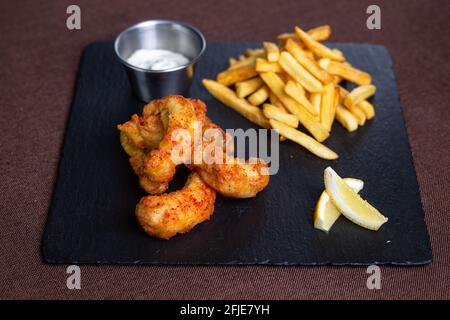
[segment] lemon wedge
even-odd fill
[[[368,229],[376,231],[385,223],[389,220],[384,216],[375,208],[366,201],[361,198],[356,192],[345,183],[331,167],[327,167],[324,172],[324,176],[325,188],[332,202],[341,213],[347,218],[356,224]]]
[[[323,231],[328,232],[332,226],[341,214],[335,206],[331,201],[329,196],[326,191],[323,191],[317,203],[314,213],[314,227]],[[357,193],[363,189],[364,183],[362,180],[351,178],[343,178],[344,182]]]

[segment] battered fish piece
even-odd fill
[[[255,197],[257,193],[264,189],[269,184],[269,170],[266,163],[259,159],[253,158],[246,162],[243,161],[237,158],[233,158],[233,163],[215,164],[208,164],[204,163],[197,167],[197,171],[200,176],[209,186],[213,188],[223,196],[235,198],[248,198]]]
[[[144,118],[151,116],[159,116],[165,129],[164,136],[157,147],[149,152],[145,159],[144,170],[147,176],[151,181],[164,183],[172,180],[176,170],[176,166],[184,162],[183,158],[174,160],[172,156],[172,151],[178,147],[182,150],[186,150],[185,159],[190,158],[190,153],[192,149],[192,145],[194,140],[194,127],[198,119],[196,113],[195,106],[191,100],[178,96],[169,96],[161,99],[154,100],[145,106],[143,112]],[[191,136],[190,145],[185,146],[181,146],[180,142],[173,140],[176,130],[182,130]]]
[[[160,117],[153,115],[146,117],[140,117],[134,113],[131,118],[131,119],[123,124],[119,124],[117,127],[120,131],[120,138],[121,144],[127,154],[133,156],[138,150],[152,150],[158,146],[164,135],[164,127]]]
[[[144,171],[144,161],[146,156],[146,152],[142,150],[137,149],[134,155],[130,157],[129,161],[132,168],[137,175],[139,179],[139,184],[147,193],[152,194],[160,194],[167,190],[169,182],[157,182],[150,180]]]
[[[205,115],[203,118],[203,136],[202,149],[208,148],[210,151],[209,145],[213,143],[221,147],[221,159],[230,159],[225,163],[211,163],[202,158],[202,162],[198,164],[189,165],[190,168],[195,168],[198,173],[204,181],[222,195],[227,197],[240,198],[246,198],[255,197],[257,193],[264,189],[269,184],[269,169],[266,163],[260,159],[256,158],[251,158],[247,162],[232,156],[233,150],[233,139],[229,137],[218,125],[214,123]],[[208,139],[208,135],[204,133],[211,129],[219,130],[222,139]],[[197,105],[201,104],[205,107],[199,106],[199,109],[207,109],[203,102],[199,100],[195,101]],[[214,157],[214,153],[210,156]]]
[[[177,164],[185,163],[182,158],[176,164],[172,158],[172,151],[177,144],[172,139],[172,133],[178,129],[186,129],[187,133],[191,135],[191,141],[194,142],[194,123],[198,121],[202,123],[203,134],[209,129],[217,129],[223,139],[207,139],[205,133],[202,137],[202,149],[206,148],[213,143],[217,145],[223,153],[222,159],[226,159],[232,150],[233,142],[220,127],[211,121],[206,115],[206,106],[202,101],[195,99],[187,99],[180,96],[170,96],[150,102],[144,107],[143,120],[134,118],[119,128],[125,136],[122,145],[129,155],[137,154],[129,160],[140,179],[140,184],[149,194],[160,194],[166,190],[169,182],[175,174]],[[236,198],[246,198],[253,197],[267,186],[269,182],[268,167],[262,160],[244,161],[233,157],[230,162],[219,164],[210,164],[201,159],[200,163],[186,164],[191,170],[195,169],[206,183],[224,196]],[[186,159],[196,159],[193,154],[198,151],[202,155],[203,150],[195,150],[193,144],[184,146]],[[143,153],[137,150],[148,150]],[[146,132],[148,136],[141,136]]]
[[[204,221],[209,219],[213,212],[216,193],[213,189],[207,186],[195,171],[189,177],[184,187],[180,190],[170,193],[157,196],[147,196],[142,198],[136,207],[136,216],[138,221],[146,233],[152,236],[164,239],[168,239],[179,233],[184,233],[189,231],[196,225]]]

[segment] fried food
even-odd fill
[[[323,25],[309,30],[308,29],[307,33],[311,38],[317,41],[324,41],[331,37],[331,27],[328,25]]]
[[[296,116],[286,113],[285,111],[270,104],[264,104],[263,107],[263,111],[265,115],[267,118],[277,120],[286,124],[294,128],[298,127],[299,122]]]
[[[324,86],[324,92],[321,99],[321,107],[320,120],[322,125],[329,131],[331,131],[332,121],[333,120],[334,120],[334,111],[333,113],[334,105],[334,101],[335,95],[334,84],[330,83]],[[332,118],[333,115],[333,119]]]
[[[375,115],[375,111],[374,107],[370,102],[366,101],[360,101],[362,102],[358,103],[358,108],[359,106],[361,110],[362,109],[365,114],[367,119],[369,120],[373,118]]]
[[[266,56],[268,61],[270,62],[274,62],[278,61],[279,57],[279,50],[278,46],[274,43],[270,42],[263,42],[263,48],[264,46]]]
[[[163,137],[164,131],[163,123],[159,117],[155,116],[151,116],[144,118],[135,114],[131,116],[131,120],[117,126],[121,133],[120,138],[121,144],[128,155],[133,156],[138,150],[145,149],[152,149],[158,146]]]
[[[257,193],[264,189],[269,184],[269,174],[267,164],[262,160],[255,158],[250,158],[247,162],[237,158],[232,158],[231,162],[222,164],[214,163],[210,164],[203,162],[199,165],[196,166],[198,174],[208,185],[224,196],[235,198],[246,198],[255,197]]]
[[[351,104],[345,105],[344,103],[346,98],[349,94],[349,91],[344,88],[341,86],[339,86],[340,91],[340,95],[342,102],[349,111],[354,115],[358,122],[360,126],[364,125],[367,119],[371,119],[374,115],[374,110],[370,110],[371,108],[373,109],[372,105],[367,105],[368,102],[364,100],[355,105],[353,104],[352,103],[351,107],[347,106]],[[369,117],[367,116],[366,115],[366,111],[369,115]],[[365,111],[363,110],[366,109]]]
[[[142,198],[136,207],[136,216],[138,221],[146,233],[152,236],[164,239],[169,239],[179,233],[184,233],[189,231],[196,225],[210,218],[214,210],[214,204],[216,196],[216,192],[202,181],[198,173],[193,172],[189,177],[184,187],[180,190],[166,194],[155,196],[147,196]]]
[[[335,50],[330,49],[324,45],[319,42],[315,40],[308,34],[298,27],[295,27],[295,32],[297,36],[301,39],[307,48],[315,54],[321,57],[327,58],[338,61],[344,61],[345,59],[341,51]]]
[[[355,68],[350,65],[344,63],[340,63],[335,61],[327,61],[324,65],[329,73],[338,76],[351,82],[355,83],[359,85],[367,85],[371,84],[372,80],[370,74],[363,71]]]
[[[313,39],[317,41],[323,41],[328,39],[331,35],[331,27],[328,25],[323,25],[318,27],[311,29],[307,31],[308,35]],[[277,36],[277,40],[280,46],[286,45],[285,44],[288,39],[291,39],[296,42],[300,44],[299,45],[303,46],[303,44],[296,34],[294,33],[284,33]]]
[[[264,83],[260,77],[256,77],[251,79],[236,83],[235,85],[236,89],[237,96],[240,98],[244,98],[249,95],[253,93],[261,87],[262,87]]]
[[[270,128],[270,125],[266,117],[265,117],[260,109],[252,105],[244,99],[238,97],[234,91],[216,81],[207,79],[203,79],[202,82],[205,87],[214,97],[240,114],[246,118],[250,121],[264,128]]]
[[[307,91],[312,92],[323,92],[323,87],[321,83],[295,60],[293,56],[288,52],[284,51],[280,55],[279,63],[283,69],[287,73],[294,79],[304,87]]]
[[[218,125],[214,124],[206,115],[203,124],[203,139],[202,143],[195,152],[201,152],[203,156],[200,161],[188,166],[196,171],[208,185],[224,196],[235,198],[248,198],[253,197],[267,186],[269,182],[269,169],[267,164],[263,161],[257,158],[252,158],[246,161],[234,157],[231,153],[229,148],[223,148],[227,144],[217,142],[228,140],[232,142],[225,134]],[[204,150],[210,150],[210,144],[218,145],[217,151],[221,153],[219,156],[224,161],[210,161],[210,159],[205,157]],[[219,129],[221,139],[211,139],[206,132],[210,129]],[[212,159],[216,156],[214,152],[210,155]]]
[[[264,85],[250,96],[249,98],[248,96],[248,100],[252,105],[256,106],[260,105],[266,101],[269,97],[269,92],[268,88]]]
[[[329,132],[322,126],[320,122],[316,120],[312,114],[306,109],[296,101],[286,94],[284,90],[285,85],[281,79],[274,73],[261,73],[260,75],[263,80],[271,90],[289,111],[296,116],[301,124],[313,135],[316,140],[320,142],[325,140],[329,136]]]
[[[313,106],[316,111],[317,114],[320,115],[321,106],[321,102],[322,94],[318,93],[311,93],[309,97],[310,102],[312,106]]]
[[[267,118],[289,125],[294,125],[293,116],[297,117],[298,121],[317,142],[322,142],[330,136],[334,121],[338,121],[349,131],[353,131],[375,116],[375,110],[373,105],[365,99],[375,93],[374,87],[370,85],[372,81],[371,75],[352,66],[346,59],[343,52],[336,48],[330,48],[320,42],[328,39],[332,32],[330,25],[322,25],[306,32],[298,27],[294,27],[294,32],[280,34],[277,38],[278,45],[272,42],[263,42],[263,48],[245,50],[245,56],[232,61],[233,67],[246,59],[253,58],[251,66],[255,68],[257,75],[250,80],[237,83],[234,88],[227,88],[228,84],[221,87],[210,80],[204,80],[203,84],[210,93],[226,105],[234,109],[248,119],[264,128],[270,128],[270,122]],[[364,87],[358,89],[350,94],[340,84],[344,79]],[[278,108],[274,109],[264,106],[267,102],[267,94],[271,105]],[[306,142],[301,135],[291,134],[299,141]],[[280,133],[280,141],[285,140],[284,136]],[[236,93],[241,100],[236,99]],[[281,113],[283,110],[288,116]]]
[[[344,103],[346,107],[350,108],[357,105],[361,102],[372,96],[376,91],[376,87],[373,85],[363,85],[358,87],[357,87],[350,92],[344,99]]]
[[[270,122],[273,128],[280,134],[284,136],[290,140],[295,142],[302,146],[318,157],[328,160],[333,160],[338,158],[338,155],[333,151],[324,145],[320,143],[313,138],[281,122],[271,119]]]
[[[355,131],[358,127],[358,121],[356,117],[347,109],[344,107],[340,105],[338,105],[336,111],[336,120],[346,129],[350,132]]]
[[[145,106],[143,113],[144,117],[151,116],[160,116],[163,123],[165,128],[164,136],[157,148],[150,151],[144,160],[144,172],[150,181],[162,183],[167,183],[174,177],[176,170],[176,166],[183,163],[184,159],[172,157],[173,151],[177,148],[184,148],[183,141],[178,142],[173,139],[176,135],[177,130],[184,130],[183,132],[191,135],[191,145],[194,140],[194,127],[198,120],[197,115],[193,101],[179,96],[169,96],[161,99],[154,100]],[[186,157],[190,157],[190,154],[186,154]],[[190,149],[192,146],[185,146]]]
[[[333,77],[326,71],[316,63],[314,59],[311,59],[307,56],[298,43],[291,39],[288,39],[286,43],[285,48],[300,64],[316,78],[322,82],[322,83],[326,84],[333,81]]]
[[[139,177],[141,187],[151,194],[160,194],[166,190],[175,173],[177,164],[186,163],[191,170],[196,170],[206,183],[223,195],[230,197],[241,198],[253,197],[260,191],[266,187],[269,181],[268,166],[261,159],[252,159],[245,161],[235,158],[229,155],[232,150],[229,146],[232,141],[223,131],[206,116],[206,105],[198,99],[188,99],[178,96],[169,96],[165,98],[153,101],[144,107],[143,118],[156,116],[160,117],[163,129],[163,137],[157,148],[147,150],[142,143],[134,151],[130,160],[133,169]],[[196,150],[194,144],[186,145],[180,145],[172,140],[174,130],[185,129],[191,136],[191,141],[194,142],[194,121],[202,123],[202,129],[204,133],[209,129],[217,129],[222,139],[210,139],[204,134],[202,144],[199,145],[200,150]],[[195,154],[199,152],[202,156],[204,150],[212,143],[217,143],[220,142],[219,149],[223,154],[221,159],[230,160],[223,163],[207,163],[201,156],[198,162],[191,164],[190,160],[195,159]],[[186,158],[181,157],[177,163],[172,156],[172,150],[178,146]],[[135,137],[137,141],[140,137]]]
[[[253,66],[248,66],[234,67],[237,65],[235,65],[230,69],[226,70],[222,72],[217,75],[217,81],[222,84],[227,86],[232,84],[252,78],[256,76],[257,76],[257,72]]]
[[[284,90],[289,96],[295,100],[300,104],[314,116],[318,116],[318,114],[315,108],[305,96],[305,93],[303,88],[295,82],[290,80],[286,83]]]
[[[238,60],[240,61],[235,60],[232,64],[230,62],[230,66],[228,70],[231,70],[240,68],[245,67],[253,67],[255,66],[256,56],[251,56]]]
[[[166,191],[168,187],[169,181],[160,182],[152,181],[148,176],[145,171],[145,159],[147,155],[146,151],[139,149],[138,148],[134,155],[131,156],[129,160],[131,166],[133,170],[139,178],[139,183],[142,189],[144,189],[147,193],[152,194],[160,194]]]
[[[261,57],[265,55],[265,50],[263,48],[251,49],[253,48],[249,48],[245,50],[244,54],[249,57],[252,56]]]
[[[286,112],[288,112],[288,110],[286,108],[276,96],[272,91],[271,91],[269,95],[269,99],[270,103],[271,104],[281,109]]]
[[[257,58],[255,68],[257,72],[283,72],[283,70],[279,64],[278,62],[269,62],[268,60],[261,58]]]

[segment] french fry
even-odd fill
[[[323,69],[313,60],[307,57],[306,55],[299,45],[291,39],[287,39],[285,46],[285,49],[308,71],[316,78],[325,84],[329,83],[333,81],[333,77],[329,73]]]
[[[270,104],[276,107],[281,111],[287,114],[290,114],[288,110],[286,108],[278,99],[273,93],[273,92],[269,90],[269,98]],[[280,136],[280,141],[284,141],[288,139],[287,138],[281,135]]]
[[[294,81],[295,82],[296,82],[290,75],[283,71],[284,72],[281,72],[277,73],[277,74],[284,83],[286,83],[290,80]]]
[[[295,142],[302,146],[315,155],[321,158],[328,160],[333,160],[338,158],[338,155],[333,151],[324,145],[316,141],[316,140],[300,131],[293,128],[279,121],[270,118],[270,124],[278,133]]]
[[[345,59],[343,55],[336,51],[333,51],[329,48],[314,39],[301,29],[299,27],[295,27],[295,32],[300,39],[304,42],[305,46],[309,48],[313,53],[321,57],[329,58],[333,60],[340,61],[344,61]]]
[[[256,64],[255,68],[257,72],[282,72],[284,71],[281,67],[278,62],[270,62],[265,59],[259,58],[256,59]]]
[[[298,84],[292,81],[288,81],[285,86],[284,90],[288,95],[299,103],[315,117],[319,115],[316,111],[316,110],[305,96],[304,90],[302,93],[301,87],[297,85]]]
[[[349,111],[354,115],[357,120],[359,125],[362,126],[365,124],[366,118],[364,111],[359,107],[355,105],[350,108],[346,106]],[[341,86],[339,86],[340,90],[340,96],[342,101],[344,102],[349,93],[350,92]]]
[[[264,115],[260,108],[254,106],[247,102],[247,100],[238,97],[234,91],[222,84],[213,80],[203,79],[202,83],[207,90],[217,99],[237,112],[246,118],[250,121],[264,128],[268,129],[271,127],[268,119]]]
[[[361,109],[362,109],[365,114],[367,119],[369,120],[373,118],[375,115],[375,111],[373,105],[369,102],[365,100],[356,105]]]
[[[239,98],[243,98],[253,93],[257,90],[262,87],[264,83],[260,77],[256,77],[251,79],[236,83],[235,86],[237,95]]]
[[[268,61],[270,62],[274,62],[278,61],[279,57],[279,50],[278,46],[274,43],[270,42],[263,42],[263,48],[264,46],[266,56]]]
[[[334,107],[334,98],[335,92],[333,83],[330,83],[324,86],[324,92],[321,99],[320,117],[320,121],[323,126],[329,131],[331,131],[331,127],[332,123],[331,118],[332,110]]]
[[[302,95],[306,97],[306,92],[304,88],[297,82],[293,79],[292,78],[287,81],[289,81],[293,82],[298,90],[300,92],[301,92]]]
[[[333,103],[333,107],[330,114],[330,132],[334,121],[337,107],[340,102],[340,91],[339,87],[334,86],[334,92]]]
[[[317,41],[324,41],[330,38],[331,34],[331,27],[328,25],[324,25],[308,30],[307,32],[309,36],[313,39]]]
[[[327,70],[329,65],[331,61],[329,58],[320,58],[318,62],[319,66],[325,70]]]
[[[336,48],[330,48],[320,42],[330,38],[332,31],[330,25],[324,25],[305,31],[296,26],[293,33],[278,34],[276,42],[264,42],[262,48],[248,48],[237,58],[229,57],[229,68],[217,75],[217,81],[204,79],[203,84],[213,96],[251,121],[265,128],[272,128],[278,131],[281,141],[289,139],[303,146],[323,159],[334,159],[339,156],[321,143],[329,137],[334,121],[338,121],[347,131],[352,132],[375,116],[375,107],[366,99],[375,94],[376,89],[369,74],[352,66],[345,58],[344,53]],[[340,85],[344,79],[360,86],[349,92]],[[300,123],[312,137],[295,129]],[[234,84],[235,91],[227,87]]]
[[[285,89],[285,91],[288,95],[292,95],[288,92],[290,92],[294,95],[305,96],[305,91],[301,85],[297,82],[291,78],[286,81]]]
[[[242,81],[255,77],[258,74],[254,67],[248,66],[246,67],[241,67],[239,68],[226,70],[222,72],[217,75],[217,81],[222,84],[226,86]]]
[[[357,105],[361,102],[372,96],[376,91],[376,87],[373,85],[364,85],[357,87],[354,89],[347,95],[346,96],[344,100],[344,105],[349,108],[350,108]]]
[[[300,65],[290,53],[285,51],[280,54],[279,64],[287,73],[304,87],[307,91],[312,92],[322,92],[323,88],[322,84],[303,67]]]
[[[320,115],[321,101],[322,94],[320,93],[311,93],[309,98],[310,102],[313,106],[315,109],[317,114]]]
[[[343,79],[340,77],[336,75],[334,75],[333,78],[333,83],[336,85],[338,85]]]
[[[336,119],[346,130],[350,132],[355,131],[358,127],[358,122],[356,118],[349,110],[342,106],[342,105],[338,104],[336,110]]]
[[[277,39],[278,45],[281,47],[283,47],[288,39],[291,39],[296,42],[302,47],[303,47],[303,45],[300,41],[300,40],[295,33],[285,33],[277,35]]]
[[[314,40],[319,41],[323,41],[328,39],[331,35],[331,27],[328,25],[324,25],[308,30],[307,32]],[[284,46],[287,40],[291,39],[296,42],[302,47],[303,47],[303,43],[301,41],[295,33],[282,33],[277,36],[277,41],[280,47]]]
[[[360,109],[357,105],[350,108],[349,109],[351,113],[355,116],[357,120],[359,125],[362,126],[364,125],[366,121],[366,117],[365,114],[361,108]]]
[[[259,75],[270,89],[290,112],[296,116],[301,124],[311,133],[316,140],[320,142],[325,140],[329,135],[328,131],[301,105],[285,93],[284,90],[285,85],[281,79],[276,74],[272,72],[262,73]]]
[[[325,68],[328,72],[334,75],[340,76],[342,78],[359,85],[367,85],[371,84],[372,80],[370,74],[355,68],[350,65],[344,63],[340,63],[335,61],[329,61]]]
[[[262,86],[262,87],[252,94],[248,99],[248,100],[252,105],[257,106],[261,105],[263,103],[268,99],[269,95],[269,91],[267,87],[266,86]]]
[[[294,128],[297,128],[299,123],[297,118],[294,114],[289,114],[274,106],[270,104],[264,104],[263,107],[263,112],[265,116],[269,119],[273,119],[282,122],[287,125]]]
[[[334,87],[335,87],[334,103],[335,109],[337,106],[341,101],[340,95],[340,89],[341,91],[340,87],[335,85]]]
[[[269,98],[270,104],[271,104],[281,109],[287,113],[289,113],[289,112],[286,108],[276,96],[271,90],[269,94]]]
[[[344,56],[344,53],[340,50],[336,48],[332,48],[331,51],[337,55]],[[343,62],[343,63],[348,64],[347,62]]]
[[[305,55],[311,60],[315,61],[315,57],[313,53],[314,52],[312,52],[309,50],[304,50]]]
[[[251,49],[253,48],[249,48],[244,51],[244,55],[248,57],[253,56],[259,57],[263,57],[265,54],[265,50],[263,48]]]
[[[243,67],[254,67],[255,65],[256,57],[252,56],[251,57],[247,57],[243,59],[237,60],[235,58],[236,62],[232,65],[230,66],[228,70],[231,70]]]

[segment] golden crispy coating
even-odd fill
[[[231,160],[224,163],[210,163],[210,161],[203,161],[190,167],[194,167],[203,180],[211,187],[224,196],[236,198],[248,198],[253,197],[267,186],[269,182],[269,172],[267,164],[259,159],[253,158],[248,161],[243,161],[232,156],[233,150],[233,139],[229,137],[219,126],[214,123],[205,115],[203,119],[203,139],[201,147],[201,152],[207,148],[209,149],[209,145],[213,143],[219,146],[218,141],[222,149],[218,152],[223,152],[221,159],[225,160],[227,157]],[[206,133],[209,129],[217,129],[222,137],[219,141],[213,139],[209,140]],[[195,105],[204,104],[198,100]],[[210,156],[214,156],[214,153]]]
[[[136,207],[136,217],[140,224],[147,234],[164,239],[168,239],[179,233],[184,233],[189,231],[196,225],[208,219],[213,214],[216,194],[214,190],[206,185],[196,172],[192,172],[184,187],[180,190],[170,193],[157,196],[147,196],[142,198]]]
[[[175,133],[181,130],[191,136],[191,145],[194,140],[194,127],[197,120],[195,106],[191,101],[180,96],[169,96],[161,99],[154,100],[145,106],[143,113],[144,117],[152,115],[159,115],[166,130],[163,138],[157,147],[149,152],[145,159],[144,170],[148,178],[152,181],[165,183],[170,181],[175,174],[177,165],[183,163],[183,159],[175,159],[172,155],[173,150],[181,144],[174,139]],[[193,145],[185,146],[190,158],[190,151]]]
[[[210,164],[203,163],[197,167],[197,171],[203,180],[211,187],[224,196],[235,198],[248,198],[253,197],[267,186],[269,182],[268,167],[262,160],[253,158],[246,162],[243,161],[235,157],[231,163],[217,164],[214,163]]]
[[[117,126],[120,131],[120,138],[121,144],[126,152],[131,156],[135,154],[137,150],[148,149],[150,150],[158,146],[164,135],[164,128],[160,117],[153,115],[146,117],[140,117],[134,113],[129,121],[126,122]]]
[[[219,145],[219,152],[223,153],[222,159],[226,159],[233,150],[233,140],[228,137],[222,129],[211,121],[206,115],[206,106],[202,101],[194,99],[188,99],[178,96],[170,96],[150,102],[144,108],[142,120],[137,116],[133,116],[129,122],[119,126],[122,144],[126,152],[132,156],[130,162],[134,170],[139,177],[141,186],[150,194],[159,194],[165,191],[169,182],[173,178],[178,164],[185,163],[184,158],[175,163],[171,156],[177,142],[172,139],[174,130],[183,129],[192,136],[190,141],[194,142],[194,122],[198,121],[202,122],[202,128],[204,134],[208,129],[217,129],[223,139],[209,139],[207,135],[203,134],[200,149],[194,150],[194,145],[184,146],[186,158],[198,160],[193,164],[186,164],[191,169],[195,169],[205,182],[224,196],[239,198],[253,197],[260,191],[266,187],[269,181],[268,167],[262,160],[256,159],[246,162],[233,157],[226,163],[209,163],[202,158],[194,157],[195,152],[203,154],[203,150],[213,143]],[[139,126],[140,122],[146,124]],[[158,147],[154,145],[159,141]],[[144,138],[143,134],[148,134]]]
[[[144,171],[144,161],[146,154],[144,150],[137,149],[134,155],[130,157],[129,162],[134,171],[138,176],[140,185],[147,193],[152,194],[160,194],[164,192],[168,187],[168,182],[157,182],[150,180],[147,176]]]

